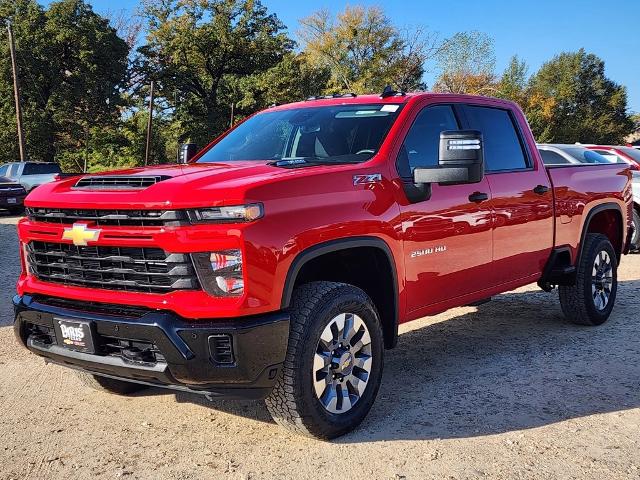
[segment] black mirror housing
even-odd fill
[[[183,164],[189,163],[190,160],[196,155],[197,151],[197,145],[192,143],[185,143],[180,146],[178,154],[178,163]]]
[[[479,183],[484,177],[484,149],[482,133],[476,130],[459,130],[455,131],[444,131],[440,133],[439,156],[439,166],[432,168],[415,168],[414,173],[414,182],[420,183],[465,184]]]

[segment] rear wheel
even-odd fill
[[[378,392],[383,368],[383,334],[378,314],[370,298],[361,290],[351,285],[329,282],[312,282],[296,289],[292,302],[290,335],[286,359],[280,378],[266,402],[268,410],[277,423],[294,432],[322,439],[331,439],[349,432],[359,425],[371,408]]]
[[[631,250],[636,251],[640,250],[640,215],[634,207],[633,214],[633,219],[634,233],[631,240]]]
[[[91,373],[81,371],[77,371],[76,374],[83,385],[90,387],[96,390],[122,395],[131,394],[146,389],[146,385],[139,384],[91,374]]]
[[[576,284],[572,286],[559,286],[559,293],[562,310],[566,318],[573,323],[591,326],[600,325],[608,319],[613,309],[617,292],[617,257],[612,245],[606,236],[599,234],[588,234],[582,248],[582,253],[577,272]]]

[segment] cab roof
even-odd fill
[[[369,104],[403,104],[408,102],[412,99],[425,97],[438,98],[445,98],[449,101],[456,102],[464,102],[473,99],[484,98],[506,104],[513,105],[513,103],[507,100],[488,97],[481,97],[473,95],[442,93],[426,92],[394,92],[394,94],[383,97],[379,94],[370,94],[356,95],[351,93],[312,97],[303,101],[279,105],[273,105],[265,111],[272,111],[319,106],[348,105]]]

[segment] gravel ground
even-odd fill
[[[0,218],[0,243],[6,256],[0,274],[2,293],[0,308],[0,410],[7,413],[0,420],[0,478],[178,478],[325,478],[386,479],[546,478],[639,479],[640,471],[640,317],[637,313],[640,290],[640,256],[625,257],[620,273],[621,281],[617,306],[609,323],[594,329],[563,324],[557,298],[528,287],[503,295],[480,307],[460,308],[402,326],[399,347],[387,354],[384,382],[374,408],[360,429],[330,444],[290,435],[272,423],[262,403],[219,401],[208,403],[195,396],[152,390],[145,395],[123,398],[85,389],[68,369],[48,365],[18,346],[12,335],[10,299],[19,266],[13,219]]]

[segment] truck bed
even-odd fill
[[[631,218],[630,210],[632,206],[631,200],[632,194],[630,184],[631,173],[627,165],[621,164],[604,165],[600,164],[586,164],[582,165],[563,165],[546,167],[553,187],[555,216],[555,238],[554,245],[558,247],[569,246],[572,260],[576,260],[576,253],[580,242],[582,229],[586,219],[585,212],[591,212],[593,208],[601,205],[614,203],[618,205],[623,218]],[[620,241],[624,243],[628,225],[625,225],[624,232],[620,232]]]

